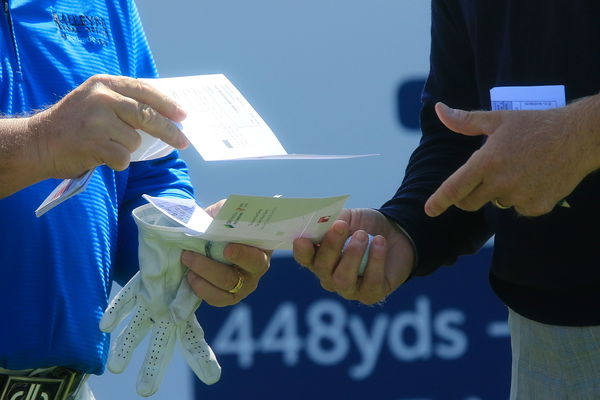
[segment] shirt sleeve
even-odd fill
[[[452,107],[469,110],[481,109],[475,75],[474,58],[465,21],[468,11],[459,7],[458,1],[432,0],[432,9],[430,70],[422,96],[422,106],[420,116],[422,135],[420,143],[410,158],[402,184],[392,199],[387,202],[378,210],[399,224],[413,240],[417,254],[417,262],[412,275],[427,275],[442,265],[450,265],[455,263],[459,255],[476,252],[492,235],[484,219],[485,209],[478,212],[465,212],[453,207],[440,216],[433,218],[427,216],[424,211],[424,203],[446,178],[467,161],[471,154],[482,145],[482,138],[465,136],[449,131],[439,120],[434,110],[435,103],[441,101]]]
[[[123,286],[139,269],[138,256],[138,240],[137,227],[131,214],[132,210],[147,202],[141,196],[145,194],[158,197],[164,197],[193,198],[193,189],[186,164],[179,156],[178,151],[173,151],[170,155],[154,160],[131,163],[128,169],[126,188],[121,200],[119,210],[119,220],[118,243],[116,258],[116,263],[113,269],[113,279]]]

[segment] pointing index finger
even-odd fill
[[[441,184],[439,188],[429,197],[424,206],[425,212],[429,217],[435,217],[440,215],[446,211],[449,207],[458,203],[471,194],[474,189],[479,186],[482,181],[482,176],[480,171],[472,157],[461,167]]]
[[[133,99],[141,103],[146,104],[167,118],[177,122],[182,121],[187,116],[186,112],[173,98],[162,92],[149,83],[142,79],[138,79],[127,77],[119,77],[107,76],[104,83],[111,89],[122,95]]]

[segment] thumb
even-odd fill
[[[439,102],[435,105],[435,110],[441,122],[452,131],[470,136],[483,135],[488,135],[493,134],[501,122],[500,114],[496,111],[467,111],[451,108],[443,103]]]
[[[218,213],[227,200],[225,199],[221,199],[221,200],[205,208],[205,210],[211,217],[215,218]]]
[[[102,332],[112,332],[115,328],[130,312],[136,304],[137,296],[139,289],[140,275],[139,270],[134,276],[114,297],[105,311],[101,319],[99,327]]]

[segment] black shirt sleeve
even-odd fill
[[[422,138],[419,145],[410,158],[403,182],[393,198],[385,203],[378,211],[400,224],[413,239],[417,252],[417,263],[412,275],[427,275],[440,266],[454,264],[459,255],[476,252],[492,235],[484,217],[485,209],[478,212],[465,212],[453,207],[437,218],[427,217],[423,208],[425,202],[447,177],[468,160],[471,154],[481,146],[483,138],[465,136],[449,131],[439,120],[434,110],[435,103],[441,101],[452,107],[469,110],[483,108],[479,100],[474,61],[470,39],[464,19],[470,17],[461,12],[457,1],[432,0],[432,13],[430,71],[422,96],[421,122]]]

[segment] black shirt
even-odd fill
[[[430,71],[422,97],[421,126],[423,134],[420,144],[411,156],[402,185],[393,198],[383,205],[380,211],[400,224],[413,238],[419,255],[414,275],[427,275],[442,265],[453,265],[459,255],[476,252],[495,232],[494,251],[490,279],[494,290],[507,305],[526,317],[550,324],[580,326],[600,324],[600,175],[594,173],[585,178],[568,198],[569,208],[557,207],[549,214],[534,218],[518,216],[513,210],[500,210],[489,205],[477,212],[465,212],[453,207],[440,217],[430,218],[423,211],[424,202],[446,178],[465,162],[482,143],[483,137],[469,137],[451,132],[440,123],[433,109],[436,102],[442,101],[452,107],[468,110],[490,110],[490,88],[501,86],[565,85],[567,102],[600,92],[600,0],[500,0],[488,1],[466,0],[432,0],[432,37]]]

